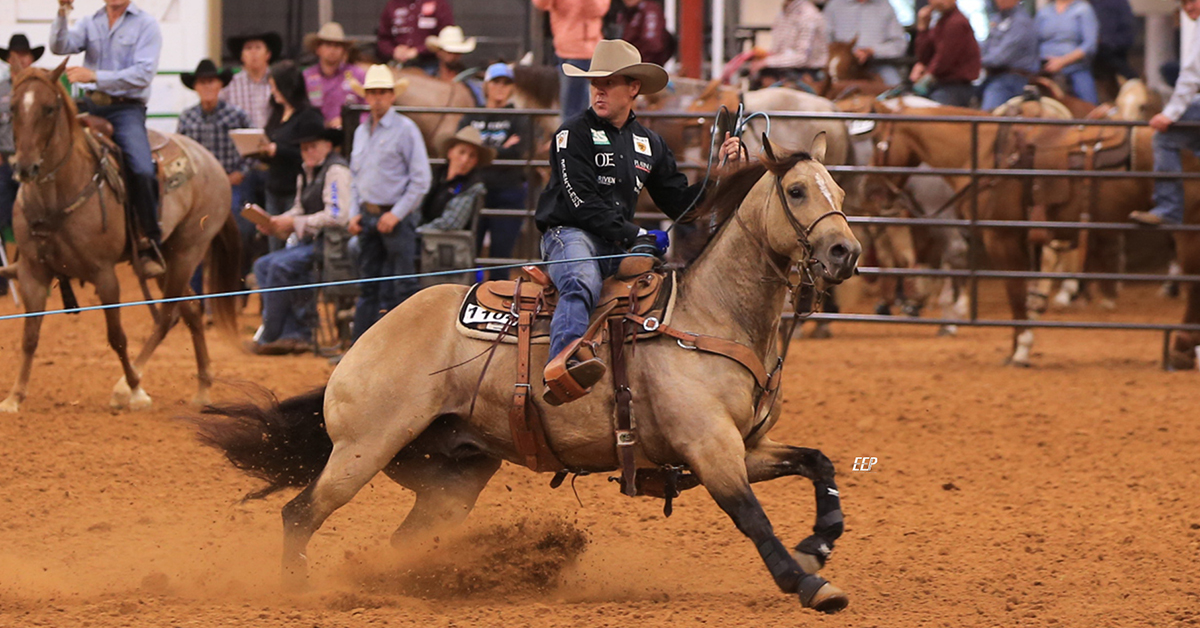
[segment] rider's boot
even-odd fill
[[[141,275],[148,278],[158,278],[166,272],[161,255],[161,229],[158,217],[159,194],[157,177],[153,175],[143,176],[136,175],[129,177],[131,201],[143,236],[136,241],[136,259],[134,263],[138,265]]]
[[[603,361],[595,356],[592,343],[586,342],[586,336],[571,343],[549,362],[544,371],[546,389],[543,395],[543,400],[554,407],[574,401],[590,393],[593,386],[602,379],[607,369]]]

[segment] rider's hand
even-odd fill
[[[1061,71],[1067,64],[1063,62],[1063,57],[1053,57],[1044,61],[1043,68],[1044,71],[1051,74],[1055,74]]]
[[[244,180],[244,173],[240,171],[235,171],[227,175],[231,186],[238,186],[242,184]]]
[[[852,51],[859,64],[865,64],[873,58],[874,52],[872,48],[856,48]]]
[[[925,75],[925,68],[924,64],[918,62],[912,67],[909,78],[912,83],[916,83]]]
[[[399,45],[395,47],[393,54],[393,59],[399,63],[403,63],[415,58],[418,54],[418,50],[414,47],[403,45]]]
[[[361,214],[352,215],[347,228],[348,232],[352,235],[358,235],[362,232],[361,221]]]
[[[1153,116],[1148,123],[1155,131],[1164,132],[1175,122],[1164,114],[1160,113]]]
[[[659,230],[650,230],[638,235],[629,253],[640,254],[646,254],[653,255],[657,257],[664,255],[669,246],[669,236],[665,231]]]
[[[94,71],[88,68],[76,66],[66,68],[66,74],[70,83],[90,83],[96,81],[96,75]]]
[[[916,17],[916,24],[919,31],[927,30],[931,21],[933,9],[933,5],[926,5],[919,10]]]
[[[725,137],[720,149],[720,157],[721,163],[730,164],[740,161],[741,157],[741,143],[739,138],[735,137],[731,137],[730,133],[726,131]]]
[[[390,234],[399,223],[400,219],[395,216],[396,215],[389,211],[382,214],[377,224],[376,229],[382,234]]]

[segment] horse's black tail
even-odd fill
[[[321,388],[281,401],[272,394],[260,405],[252,402],[204,406],[200,415],[192,418],[200,442],[220,450],[232,465],[252,476],[263,479],[269,483],[264,489],[246,495],[244,499],[259,499],[287,487],[305,487],[317,479],[324,467],[332,450],[332,441],[325,430],[323,408],[325,388]]]

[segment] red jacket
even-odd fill
[[[617,22],[621,29],[621,39],[633,44],[639,51],[644,62],[664,65],[675,53],[674,37],[667,30],[663,7],[655,0],[643,0],[631,8],[627,8],[618,13]]]
[[[915,50],[917,59],[939,83],[960,83],[973,81],[979,76],[981,68],[981,52],[968,19],[955,7],[942,14],[936,25],[919,33],[917,37]]]
[[[377,52],[381,63],[392,61],[395,48],[399,45],[414,47],[422,54],[429,52],[425,45],[426,36],[437,36],[442,28],[454,24],[453,10],[448,0],[389,0],[382,13],[377,31]]]

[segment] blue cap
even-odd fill
[[[485,82],[498,78],[507,78],[513,81],[514,75],[512,68],[508,65],[504,63],[495,63],[487,67],[485,74]]]

